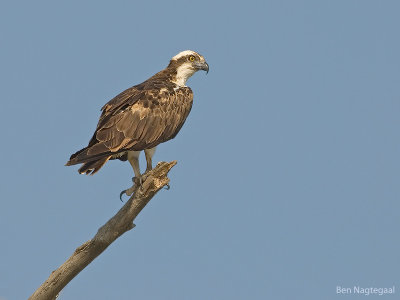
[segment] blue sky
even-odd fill
[[[0,4],[0,72],[2,105],[0,235],[0,300],[26,299],[78,246],[90,238],[122,205],[118,198],[119,192],[131,184],[132,170],[128,163],[110,162],[94,177],[78,175],[76,167],[63,167],[70,154],[86,145],[97,123],[101,106],[121,91],[146,79],[166,66],[170,58],[182,50],[191,49],[204,55],[210,66],[210,73],[197,73],[188,82],[195,95],[193,109],[184,127],[175,139],[159,147],[153,161],[179,160],[170,174],[172,189],[158,193],[135,221],[137,227],[120,238],[67,286],[59,299],[338,299],[352,297],[336,294],[336,287],[400,287],[399,199],[400,53],[398,1],[248,1],[239,3],[206,1],[136,2],[131,1],[95,2],[14,1]],[[396,295],[387,295],[384,299],[395,299]]]

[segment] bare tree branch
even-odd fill
[[[169,179],[167,175],[170,170],[177,162],[173,161],[171,162],[160,162],[155,168],[144,175],[143,182],[141,188],[136,188],[135,192],[122,208],[104,225],[98,229],[98,231],[94,237],[77,248],[70,258],[61,265],[57,270],[53,271],[49,277],[31,296],[28,300],[50,300],[55,299],[61,290],[81,271],[108,247],[113,242],[120,236],[134,227],[133,221],[140,212],[160,189],[169,183]]]

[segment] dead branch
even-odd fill
[[[81,271],[108,247],[113,242],[120,236],[134,227],[133,221],[141,211],[159,190],[169,183],[169,179],[167,175],[170,170],[177,162],[173,161],[171,162],[161,162],[152,170],[144,175],[143,182],[141,188],[137,188],[132,196],[120,210],[108,222],[98,229],[98,231],[94,237],[77,248],[70,258],[62,264],[59,268],[52,272],[48,279],[32,294],[28,300],[50,300],[55,299],[61,290]]]

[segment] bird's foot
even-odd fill
[[[141,186],[144,180],[143,181],[143,176],[139,176],[141,177],[132,177],[132,182],[135,184],[132,186],[138,185],[136,186]]]
[[[133,177],[132,179],[133,185],[129,188],[125,190],[121,191],[120,195],[120,199],[123,203],[122,197],[124,194],[128,196],[128,197],[132,195],[135,191],[136,189],[141,187],[143,182],[143,180],[142,176],[140,177]]]

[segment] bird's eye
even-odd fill
[[[195,56],[191,55],[190,57],[189,55],[189,61],[193,62],[194,60],[195,62]]]

